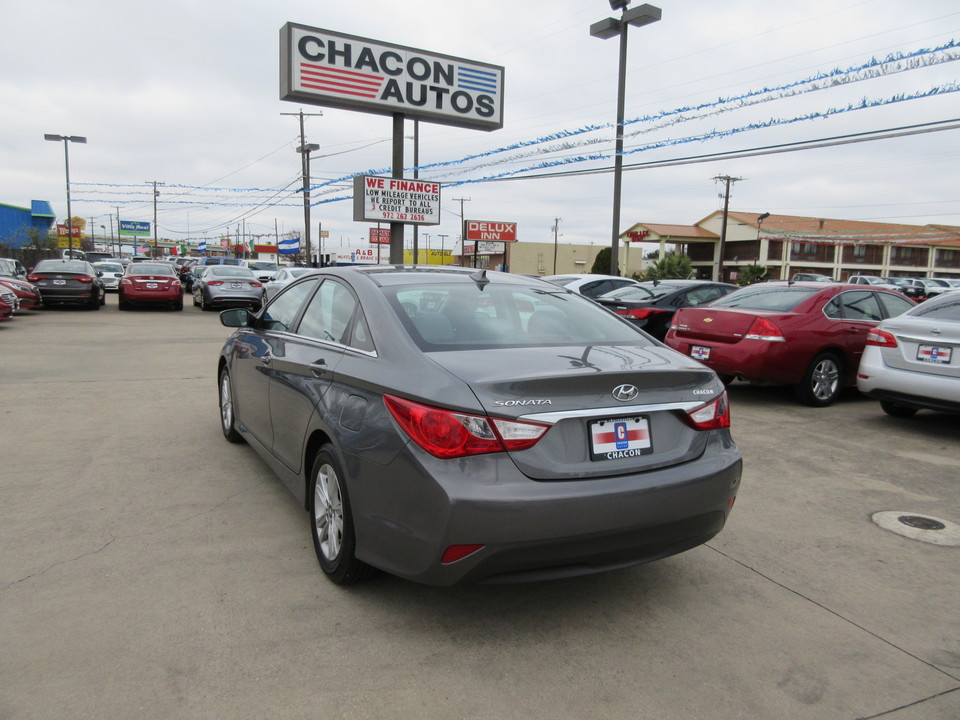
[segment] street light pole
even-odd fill
[[[608,0],[613,10],[622,9],[621,19],[610,17],[590,25],[590,36],[606,39],[616,36],[620,38],[619,56],[616,134],[614,170],[614,188],[610,270],[610,275],[619,275],[619,246],[623,151],[624,119],[627,43],[629,25],[642,26],[661,20],[661,8],[646,4],[633,8],[628,8],[630,0]]]
[[[68,251],[68,257],[72,260],[72,242],[73,236],[72,215],[70,191],[69,156],[68,150],[69,142],[74,142],[83,144],[87,144],[87,138],[82,136],[69,136],[53,134],[45,134],[44,139],[48,141],[63,141],[65,154],[66,188],[67,212]]]

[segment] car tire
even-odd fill
[[[917,409],[901,405],[885,400],[881,400],[880,403],[881,409],[889,416],[900,418],[908,418],[913,416],[917,413]]]
[[[105,306],[106,302],[106,291],[105,289],[101,292],[100,297],[100,306]]]
[[[201,311],[208,311],[211,309],[207,303],[206,303],[204,294],[201,292],[200,296],[199,305]]]
[[[831,352],[822,352],[815,357],[808,368],[801,383],[796,389],[798,399],[805,404],[814,407],[825,407],[833,403],[839,395],[843,387],[843,369],[842,364],[837,355]]]
[[[221,429],[226,440],[232,443],[243,443],[245,438],[236,430],[236,420],[234,412],[233,397],[232,388],[229,371],[224,367],[221,371],[219,385],[219,401],[221,424]]]
[[[192,302],[194,307],[197,307],[199,303],[198,302],[196,295],[197,294],[192,294]]]
[[[129,305],[122,297],[118,297],[118,309],[121,311],[125,311],[129,309]]]
[[[100,293],[96,293],[91,296],[91,300],[88,305],[90,310],[99,310],[102,304],[100,300]]]
[[[352,515],[344,474],[333,446],[326,444],[319,449],[312,464],[307,489],[307,501],[315,552],[321,568],[330,580],[339,585],[350,585],[366,579],[374,573],[373,568],[355,557],[356,540]]]
[[[181,311],[184,309],[184,305],[182,299],[180,299],[180,300],[173,304],[172,309],[175,311]]]

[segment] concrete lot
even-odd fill
[[[60,310],[25,313],[0,327],[0,718],[377,718],[837,719],[954,720],[960,716],[960,549],[906,539],[870,522],[876,511],[901,511],[960,522],[960,419],[926,412],[908,421],[887,418],[876,403],[849,391],[835,407],[819,410],[796,405],[789,391],[731,386],[734,433],[746,459],[742,490],[728,527],[708,545],[658,563],[592,577],[533,585],[431,589],[386,576],[347,590],[325,580],[314,557],[305,513],[248,447],[226,444],[219,432],[214,372],[217,352],[228,332],[213,313],[179,312],[118,312],[112,295],[103,311]]]

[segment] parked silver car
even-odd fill
[[[373,567],[422,583],[515,582],[582,575],[656,560],[701,545],[721,530],[733,506],[741,476],[741,457],[730,435],[728,401],[723,383],[707,367],[658,343],[621,318],[580,295],[539,280],[508,274],[452,268],[356,267],[320,269],[295,281],[257,314],[241,309],[223,311],[220,322],[236,329],[222,348],[218,368],[221,428],[227,441],[247,441],[308,511],[314,547],[321,569],[335,582],[348,585],[369,575]]]
[[[266,293],[266,299],[270,300],[285,287],[296,279],[312,271],[312,268],[302,267],[282,268],[268,281],[264,285]]]
[[[859,367],[857,384],[861,392],[878,399],[884,412],[897,417],[908,417],[925,408],[960,414],[960,292],[948,292],[933,297],[897,317],[885,320],[868,333],[866,347]]]
[[[211,310],[217,307],[238,306],[246,306],[256,310],[260,308],[264,299],[264,290],[263,285],[248,268],[230,265],[213,265],[206,268],[202,275],[193,282],[192,293],[194,306],[198,306],[203,310]]]

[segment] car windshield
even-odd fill
[[[823,290],[806,287],[798,287],[770,286],[759,285],[735,291],[726,296],[714,301],[712,307],[727,307],[788,312],[792,310],[803,301]]]
[[[105,263],[95,263],[94,267],[99,270],[105,272],[119,273],[123,273],[124,269],[122,265],[118,264],[103,262]]]
[[[573,344],[577,345],[650,344],[649,340],[632,326],[584,298],[561,291],[513,285],[451,284],[404,286],[383,288],[401,321],[420,348],[425,351]]]
[[[953,322],[960,322],[960,293],[954,293],[950,292],[939,296],[935,299],[929,300],[911,309],[908,314],[912,316],[938,320],[943,320]]]
[[[176,274],[171,266],[160,264],[140,263],[128,267],[127,272],[128,275],[165,275],[172,276]]]
[[[88,265],[85,261],[75,260],[64,261],[62,260],[42,260],[36,265],[35,272],[61,272],[88,273]]]
[[[255,262],[250,262],[248,265],[249,268],[253,270],[274,271],[278,271],[279,267],[276,263],[268,262],[257,261]]]
[[[252,272],[247,268],[231,266],[212,266],[207,268],[208,272],[207,274],[218,276],[237,277],[253,277]]]

